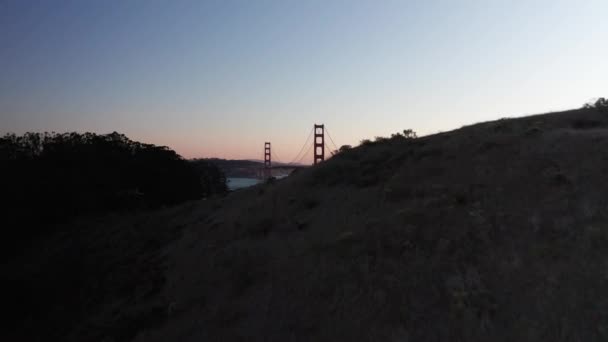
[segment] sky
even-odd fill
[[[0,133],[36,131],[72,131],[106,133],[118,131],[135,140],[171,147],[186,158],[213,157],[236,159],[263,159],[264,142],[271,141],[275,158],[288,163],[298,154],[314,124],[324,124],[337,145],[356,145],[363,139],[384,136],[410,128],[423,135],[454,129],[477,122],[575,108],[596,97],[608,96],[608,0],[509,0],[415,1],[245,0],[241,1],[71,0],[0,0]]]

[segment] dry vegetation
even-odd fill
[[[149,261],[162,264],[162,286],[147,296],[130,295],[131,301],[116,304],[116,316],[138,307],[159,313],[153,324],[138,324],[136,341],[570,341],[608,341],[608,177],[608,114],[594,107],[579,110],[483,123],[436,135],[413,139],[396,136],[347,150],[315,168],[301,170],[285,180],[240,191],[212,201],[202,201],[145,218],[158,227],[177,230],[172,220],[179,221],[180,238],[156,246],[162,258]],[[108,341],[127,340],[136,334],[119,335],[109,328],[95,330]],[[104,311],[105,325],[128,324]]]

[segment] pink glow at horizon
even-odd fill
[[[262,159],[265,141],[271,141],[276,161],[292,162],[314,124],[325,124],[337,145],[358,145],[360,141],[412,129],[422,136],[482,121],[577,108],[593,97],[608,96],[608,46],[604,43],[608,34],[608,0],[446,1],[341,1],[321,0],[299,1],[194,1],[188,2],[110,1],[76,1],[0,1],[0,58],[3,68],[0,78],[0,133],[35,131],[121,132],[133,140],[168,146],[186,158]],[[312,162],[312,151],[302,162]]]

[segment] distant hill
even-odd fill
[[[262,162],[247,160],[233,160],[214,158],[204,158],[202,159],[198,159],[214,164],[223,171],[226,177],[232,177],[253,178],[257,177],[259,169],[263,167],[264,163]]]
[[[204,158],[202,159],[196,159],[192,161],[202,160],[217,165],[224,173],[228,177],[254,178],[258,177],[259,170],[264,167],[264,160],[231,160],[215,158]],[[291,165],[285,163],[275,162],[271,162],[273,166]],[[303,164],[293,164],[299,166]]]
[[[227,195],[156,212],[84,222],[95,235],[68,235],[58,239],[60,248],[37,248],[5,267],[3,283],[20,284],[29,279],[28,287],[17,287],[9,293],[26,309],[9,312],[29,318],[11,326],[24,341],[57,336],[79,341],[367,341],[599,341],[608,340],[608,278],[605,265],[608,257],[608,112],[589,108],[556,113],[479,123],[448,132],[414,139],[397,136],[370,142],[341,153],[314,167],[303,169],[286,178]]]

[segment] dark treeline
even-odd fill
[[[27,133],[21,136],[8,134],[0,138],[0,186],[2,190],[4,219],[20,235],[27,236],[50,229],[45,223],[59,222],[78,215],[139,208],[150,208],[182,202],[226,191],[225,178],[220,170],[213,164],[200,162],[193,163],[184,159],[169,148],[136,142],[119,133],[100,135],[89,133]]]
[[[189,162],[194,166],[201,178],[201,184],[203,188],[203,194],[210,194],[223,193],[227,191],[226,176],[225,172],[221,169],[219,165],[210,160],[204,159],[194,159]]]

